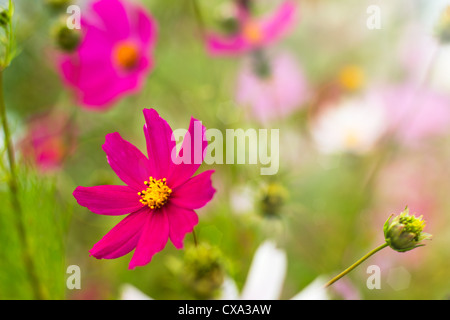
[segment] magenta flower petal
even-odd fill
[[[231,37],[227,37],[219,35],[214,34],[210,34],[207,38],[207,50],[213,55],[238,55],[243,53],[251,48],[247,41],[240,35],[236,35]]]
[[[106,81],[100,85],[96,87],[92,87],[88,90],[84,91],[82,95],[81,93],[78,100],[85,105],[85,107],[89,109],[98,110],[99,107],[107,105],[116,101],[120,96],[117,88],[121,88],[116,83],[112,83],[108,81]]]
[[[214,170],[208,170],[197,175],[191,178],[181,185],[175,188],[171,196],[171,203],[172,203],[180,207],[191,209],[198,209],[204,206],[211,200],[214,195],[216,190],[212,187],[211,176],[214,172]]]
[[[154,254],[164,249],[165,246],[169,238],[169,222],[165,210],[156,210],[149,214],[150,218],[146,222],[143,228],[140,238],[135,251],[129,265],[129,269],[133,269],[137,266],[143,266],[147,264],[151,261]]]
[[[172,164],[168,180],[171,187],[175,188],[187,180],[197,171],[204,159],[204,152],[207,147],[208,143],[205,136],[206,131],[206,127],[202,125],[200,121],[192,117],[190,123],[188,131],[185,136],[179,153],[176,162]]]
[[[96,243],[90,251],[90,254],[98,259],[113,259],[125,255],[135,248],[142,232],[142,226],[146,224],[150,217],[150,214],[148,208],[144,208],[129,215],[120,222],[103,237],[100,241]]]
[[[261,25],[262,31],[264,35],[264,43],[269,44],[279,39],[291,28],[295,21],[297,8],[296,4],[292,1],[287,1],[281,5],[274,15],[264,21],[261,21]]]
[[[94,67],[95,63],[106,63],[109,59],[104,58],[109,56],[114,45],[114,41],[110,39],[107,32],[105,30],[95,26],[88,22],[81,20],[82,26],[85,31],[82,42],[81,42],[77,51],[79,59],[85,63],[91,63]]]
[[[122,138],[119,133],[116,132],[106,135],[105,142],[102,147],[107,155],[108,163],[120,179],[130,187],[138,192],[146,187],[144,183],[150,176],[150,170],[149,172],[150,165],[149,160],[144,156],[140,150],[130,143]]]
[[[68,85],[76,85],[78,81],[79,77],[79,70],[72,61],[72,57],[68,56],[65,56],[60,59],[59,65],[63,79]]]
[[[193,231],[194,227],[198,224],[198,217],[194,210],[178,207],[175,205],[171,204],[163,208],[166,212],[168,218],[169,224],[169,235],[170,239],[173,244],[177,249],[181,249],[184,247],[183,242],[186,234]]]
[[[139,201],[140,197],[136,191],[127,186],[115,185],[105,185],[101,186],[87,187],[78,186],[73,193],[79,205],[83,206],[95,213],[105,215],[120,215],[132,213],[141,209],[143,205]]]
[[[93,10],[95,11],[102,21],[106,30],[108,30],[109,36],[118,40],[122,40],[126,38],[130,35],[130,25],[124,5],[120,1],[116,0],[100,0],[92,5]]]
[[[158,113],[153,109],[144,109],[144,115],[146,122],[144,128],[144,132],[146,139],[151,175],[156,179],[167,177],[171,161],[171,154],[172,150],[176,145],[174,140],[172,140],[172,130],[166,121],[160,117]]]
[[[138,34],[139,38],[142,43],[144,47],[149,48],[153,47],[156,41],[157,35],[157,28],[148,17],[148,15],[143,9],[137,9],[137,13],[136,33]]]

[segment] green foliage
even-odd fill
[[[65,258],[66,234],[71,214],[71,210],[57,189],[54,179],[44,178],[29,170],[21,170],[19,175],[20,183],[18,194],[22,211],[11,205],[10,197],[6,189],[1,191],[0,196],[2,204],[0,218],[0,239],[2,246],[0,253],[0,299],[34,299],[24,263],[24,250],[17,227],[18,223],[24,224],[29,253],[34,263],[35,272],[46,299],[64,299],[66,287],[65,278],[66,269]]]

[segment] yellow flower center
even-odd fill
[[[249,22],[245,23],[242,30],[244,38],[248,41],[253,44],[256,44],[262,41],[263,37],[263,35],[261,29],[258,24],[257,24],[253,22]]]
[[[139,52],[137,46],[133,42],[125,41],[120,43],[115,47],[114,52],[114,58],[116,63],[122,68],[126,70],[132,69],[137,65],[139,57]]]
[[[157,180],[152,177],[149,177],[149,181],[145,181],[144,183],[148,187],[137,194],[141,197],[140,201],[143,205],[147,205],[151,209],[156,209],[160,208],[167,203],[169,197],[172,191],[166,184],[166,178],[161,179]]]
[[[449,22],[450,20],[450,5],[449,5],[445,8],[443,16],[444,22]]]
[[[339,82],[345,89],[352,90],[356,90],[360,88],[364,85],[364,73],[362,69],[358,66],[354,65],[350,65],[346,66],[340,71],[339,76]]]
[[[347,148],[352,149],[358,146],[360,142],[360,140],[359,136],[356,132],[352,131],[350,131],[346,134],[345,138],[344,143]]]

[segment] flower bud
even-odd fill
[[[45,0],[45,4],[47,5],[49,9],[56,13],[61,12],[65,12],[68,6],[70,6],[72,2],[72,0]]]
[[[219,6],[215,15],[215,19],[223,32],[229,35],[233,35],[238,33],[240,28],[239,20],[237,19],[235,9],[230,3],[226,2]]]
[[[420,244],[421,241],[431,239],[431,235],[422,231],[425,226],[425,222],[422,218],[422,216],[418,217],[409,214],[409,209],[407,208],[392,220],[392,214],[385,223],[383,229],[386,242],[391,248],[399,252],[405,252],[420,246],[424,246],[424,244]]]
[[[54,40],[57,46],[62,50],[66,52],[73,52],[78,46],[81,40],[81,34],[80,30],[76,29],[72,29],[68,27],[66,19],[61,18],[57,21],[53,28],[52,32]]]
[[[262,214],[267,217],[275,217],[279,216],[280,212],[286,201],[288,197],[288,192],[281,184],[272,182],[267,185],[262,192],[262,198],[260,203]]]
[[[10,23],[10,15],[8,11],[9,10],[1,10],[0,13],[0,27],[4,28],[5,27]]]
[[[182,277],[182,281],[193,294],[195,298],[202,299],[212,299],[217,295],[224,280],[225,274],[224,260],[221,253],[217,248],[209,246],[205,244],[201,244],[195,247],[190,247],[186,249],[184,259],[181,277]]]
[[[252,56],[253,70],[256,76],[257,75],[259,78],[264,79],[268,79],[272,76],[272,71],[271,64],[268,58],[262,50],[258,50],[254,51]]]

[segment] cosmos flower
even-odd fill
[[[295,21],[296,15],[296,4],[292,1],[286,1],[270,16],[257,19],[250,14],[249,9],[240,3],[237,4],[237,9],[236,16],[238,27],[236,32],[230,35],[219,35],[211,32],[207,37],[207,48],[210,53],[214,55],[237,55],[265,47],[269,46],[278,40],[289,31]]]
[[[268,57],[252,57],[257,61],[245,61],[237,79],[236,102],[241,105],[250,107],[251,117],[264,124],[285,118],[304,106],[305,101],[309,98],[309,91],[306,79],[301,68],[291,55],[284,53],[276,56],[272,59]]]
[[[46,113],[35,116],[28,121],[25,137],[20,141],[19,146],[22,155],[24,159],[34,165],[40,172],[45,173],[59,170],[63,164],[65,159],[73,153],[76,147],[77,141],[77,130],[74,124],[65,113]]]
[[[424,87],[420,88],[412,84],[407,83],[405,84],[392,86],[383,88],[375,94],[383,99],[383,107],[388,117],[387,117],[389,128],[394,134],[395,138],[399,141],[410,146],[416,146],[428,138],[448,133],[450,122],[450,110],[449,106],[450,100],[450,96],[439,92],[433,89]]]
[[[208,142],[204,139],[206,128],[200,124],[201,143],[191,143],[190,137],[194,137],[198,121],[192,118],[189,129],[183,141],[181,149],[173,161],[172,153],[176,146],[172,136],[172,130],[165,120],[153,109],[143,109],[146,122],[144,129],[147,145],[148,158],[134,146],[125,140],[116,132],[107,135],[103,148],[112,169],[126,185],[108,185],[89,187],[77,187],[73,194],[79,204],[98,214],[107,215],[128,215],[98,242],[94,246],[90,251],[91,255],[99,259],[112,259],[120,257],[135,249],[134,253],[129,265],[130,269],[148,264],[155,253],[163,250],[169,238],[177,249],[183,248],[183,241],[186,233],[191,232],[199,220],[195,210],[205,206],[213,197],[215,190],[211,184],[211,176],[214,171],[210,170],[192,177],[203,160],[203,154]],[[193,160],[200,146],[202,158],[200,163]],[[187,153],[192,161],[184,161]]]
[[[87,108],[96,109],[106,109],[119,98],[127,94],[137,91],[141,88],[143,81],[153,65],[152,53],[156,37],[156,25],[150,15],[141,8],[136,7],[122,0],[99,0],[90,2],[90,10],[82,13],[81,22],[82,40],[76,51],[70,54],[63,54],[60,60],[60,72],[66,84],[74,90],[77,100]]]
[[[370,151],[376,144],[386,131],[387,127],[385,118],[386,116],[379,102],[368,97],[362,98],[354,98],[342,101],[335,105],[329,106],[319,113],[312,123],[311,132],[312,138],[319,150],[325,154],[338,153],[346,153],[363,154]]]

